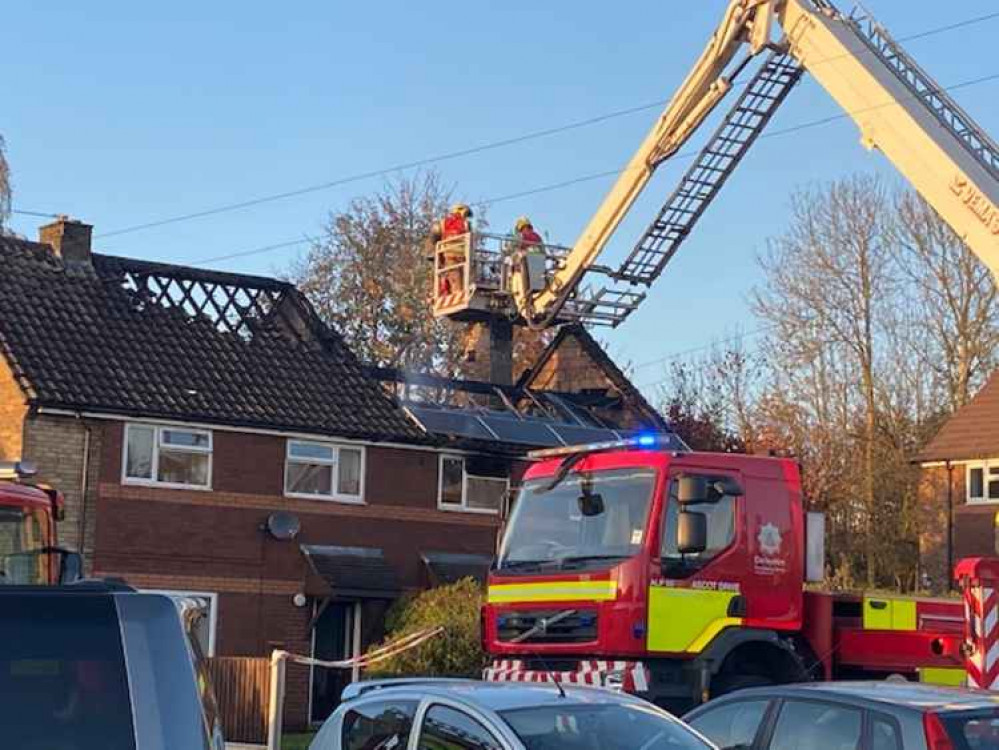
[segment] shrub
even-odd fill
[[[397,602],[386,616],[388,633],[383,644],[392,642],[411,633],[439,626],[445,627],[443,632],[414,648],[372,666],[365,676],[424,676],[479,677],[486,660],[481,647],[480,626],[480,608],[483,602],[483,592],[480,584],[473,579],[469,578],[453,584],[428,590]]]

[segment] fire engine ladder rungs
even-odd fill
[[[999,181],[999,145],[984,131],[979,128],[974,121],[890,36],[870,15],[865,15],[849,18],[848,25],[883,64],[892,71],[918,101],[925,105],[945,129],[952,133],[963,145],[969,154],[995,179]]]
[[[650,285],[660,274],[763,130],[795,84],[800,80],[803,70],[793,58],[783,52],[775,51],[769,55],[685,175],[680,185],[667,201],[615,275],[616,279],[631,284]]]

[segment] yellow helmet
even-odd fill
[[[473,215],[471,209],[467,204],[462,203],[458,203],[451,207],[451,212],[465,217]]]
[[[529,218],[525,216],[521,216],[516,220],[515,227],[515,231],[520,231],[528,227],[532,227],[532,224]]]

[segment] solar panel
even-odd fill
[[[526,419],[520,420],[515,418],[490,415],[481,415],[481,419],[497,436],[499,440],[510,443],[541,447],[551,447],[563,445],[552,429],[553,423],[546,420],[534,419]]]
[[[561,424],[553,426],[566,445],[572,445],[615,441],[620,439],[615,431],[603,429],[590,428]]]
[[[495,435],[488,430],[475,413],[449,409],[440,409],[428,407],[408,405],[409,410],[424,427],[429,432],[450,436],[493,441],[497,439]]]

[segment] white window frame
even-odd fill
[[[468,482],[470,476],[479,479],[502,481],[498,478],[475,475],[470,475],[467,470],[467,459],[464,455],[443,453],[439,456],[438,467],[438,492],[437,505],[439,510],[453,512],[470,513],[486,515],[500,515],[504,503],[501,499],[500,507],[494,510],[486,508],[473,508],[468,506]],[[460,460],[462,464],[462,498],[461,505],[443,501],[444,484],[444,460]],[[510,480],[508,476],[505,480],[505,492],[509,494]]]
[[[201,598],[210,600],[210,608],[208,620],[209,633],[208,644],[208,651],[203,656],[214,657],[216,653],[216,641],[218,618],[218,592],[192,591],[169,589],[141,589],[142,593],[165,595],[173,599],[180,598]]]
[[[211,491],[213,479],[214,449],[213,433],[211,430],[193,426],[139,422],[130,422],[125,424],[123,435],[121,459],[121,470],[122,484],[189,490]],[[157,481],[162,431],[184,431],[206,435],[208,439],[208,448],[186,447],[172,447],[169,449],[180,452],[208,455],[207,483],[203,485]],[[152,429],[154,433],[151,479],[127,476],[127,468],[129,433],[132,429]]]
[[[990,470],[995,470],[999,471],[999,458],[969,462],[965,466],[965,495],[967,504],[972,505],[992,505],[999,504],[999,498],[989,498],[988,495],[990,479]],[[983,497],[972,497],[971,492],[971,472],[976,469],[981,469],[983,473]],[[999,481],[999,475],[991,480],[994,481]]]
[[[366,453],[366,448],[362,445],[342,443],[320,440],[309,440],[294,438],[288,438],[286,442],[285,464],[284,468],[283,491],[284,496],[290,498],[362,505],[365,504]],[[332,492],[328,495],[310,493],[292,492],[288,490],[289,468],[291,463],[302,463],[328,465],[332,467],[333,473],[331,486]],[[348,450],[360,452],[359,483],[359,493],[355,495],[344,494],[338,492],[338,471],[341,450]],[[291,456],[291,448],[293,444],[312,444],[334,449],[334,459],[304,459]]]

